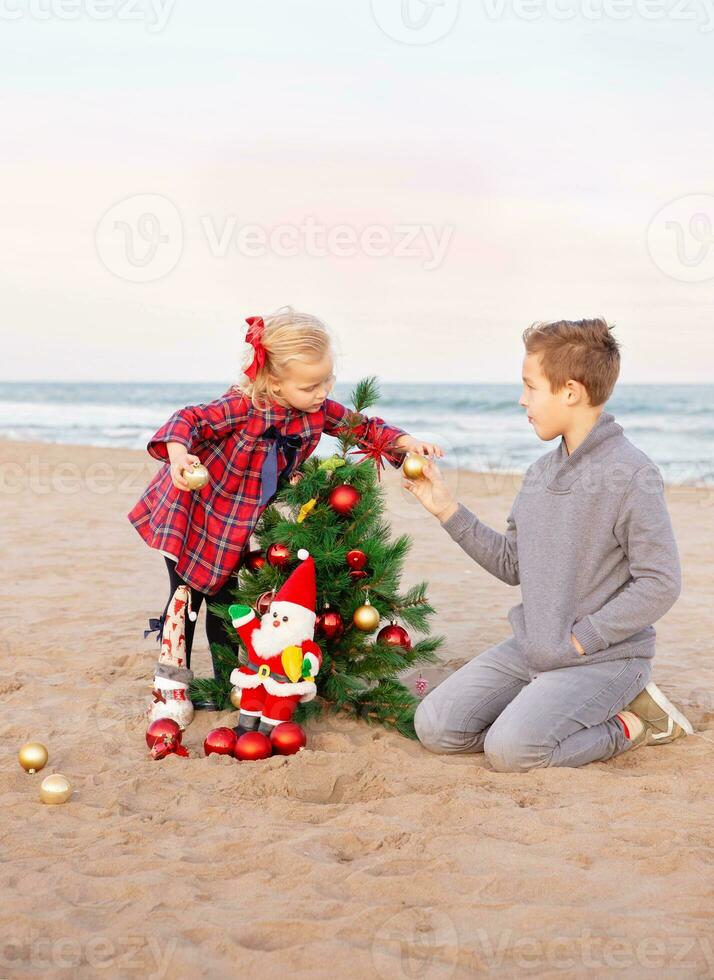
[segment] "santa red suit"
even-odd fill
[[[240,712],[236,733],[257,730],[269,735],[276,724],[290,720],[298,703],[312,700],[316,694],[315,677],[320,669],[322,656],[319,646],[314,642],[316,587],[314,560],[303,550],[297,554],[301,561],[272,600],[268,611],[259,619],[249,606],[231,605],[229,615],[248,653],[248,663],[236,668],[231,675],[231,683],[241,691]]]

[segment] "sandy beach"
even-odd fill
[[[580,769],[542,769],[519,775],[493,772],[482,755],[437,756],[391,732],[339,717],[314,723],[308,728],[308,747],[297,756],[250,763],[203,756],[202,741],[209,728],[232,723],[235,715],[198,713],[184,738],[192,757],[153,762],[144,744],[145,716],[157,644],[141,635],[147,619],[163,610],[167,589],[163,558],[147,549],[124,516],[157,466],[142,452],[3,441],[0,473],[6,562],[2,633],[2,885],[0,977],[333,977],[444,978],[494,974],[503,977],[714,977],[714,676],[711,554],[714,547],[714,489],[668,487],[668,500],[685,571],[682,597],[657,627],[659,644],[652,677],[691,718],[697,734],[668,746],[642,748]],[[392,528],[415,537],[404,585],[427,578],[435,607],[434,632],[447,635],[442,666],[423,671],[430,684],[510,633],[505,614],[520,594],[478,568],[401,487],[398,473],[385,474]],[[520,478],[460,472],[457,496],[495,528],[502,529]],[[69,805],[48,808],[39,802],[40,775],[25,775],[15,757],[26,740],[42,740],[51,752],[48,768],[70,776],[76,789]],[[200,675],[210,670],[201,612],[193,665]]]

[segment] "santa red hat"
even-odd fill
[[[314,613],[316,604],[316,576],[314,560],[306,549],[299,549],[298,558],[302,561],[293,571],[272,600],[274,602],[286,601],[301,606]]]

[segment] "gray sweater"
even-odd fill
[[[442,526],[478,564],[508,584],[521,586],[522,602],[510,610],[508,620],[530,666],[537,671],[631,657],[654,657],[656,632],[652,624],[668,611],[682,591],[679,554],[664,496],[664,484],[658,467],[628,440],[611,413],[603,411],[583,442],[568,456],[564,436],[557,447],[529,466],[508,517],[505,535],[490,528],[462,504]],[[586,652],[581,656],[571,641],[573,632]]]

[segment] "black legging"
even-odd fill
[[[192,608],[194,612],[198,613],[205,598],[209,603],[228,604],[232,601],[234,591],[238,586],[238,575],[235,571],[217,593],[208,596],[190,587]],[[214,614],[207,605],[205,627],[210,650],[211,644],[230,645],[232,633],[228,632],[225,620]],[[177,587],[185,583],[181,577],[176,573],[176,562],[165,556],[170,582],[170,594],[164,610],[164,618],[167,613],[171,599]],[[191,653],[196,622],[189,619],[186,614],[185,623],[186,665],[190,669]],[[214,676],[216,671],[214,662]]]

